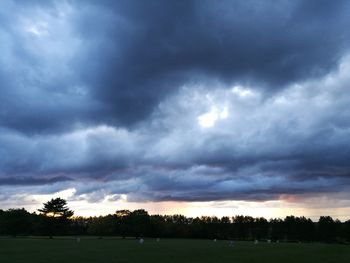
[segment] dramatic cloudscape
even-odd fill
[[[103,0],[99,1],[1,0],[0,5],[0,208],[21,207],[34,211],[45,201],[55,196],[65,197],[77,215],[91,215],[111,213],[118,209],[144,208],[153,213],[182,213],[190,216],[246,214],[256,216],[275,217],[291,214],[308,216],[316,219],[321,215],[330,215],[341,219],[350,218],[350,1],[264,1],[254,0],[212,1],[121,1]]]

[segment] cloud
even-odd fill
[[[142,3],[135,1],[89,1],[85,2],[53,1],[44,4],[39,1],[29,1],[25,6],[15,1],[4,1],[1,15],[4,27],[1,32],[1,47],[5,54],[0,72],[2,84],[1,125],[26,133],[54,133],[72,129],[81,124],[104,124],[130,127],[148,118],[162,100],[175,93],[185,84],[191,82],[205,83],[215,79],[227,83],[259,83],[258,87],[269,92],[278,90],[293,82],[318,77],[336,69],[339,61],[348,48],[349,33],[346,29],[349,6],[346,2],[338,1],[325,9],[321,4],[298,2],[265,3],[240,1],[233,3],[224,0],[219,4],[208,1],[190,1],[182,4],[177,1]]]
[[[163,101],[151,118],[153,122],[145,122],[136,129],[117,128],[109,126],[86,127],[60,135],[45,135],[30,137],[3,130],[0,137],[3,147],[2,171],[4,184],[50,184],[63,180],[68,182],[61,185],[62,189],[75,186],[77,196],[85,196],[90,200],[96,200],[108,195],[126,194],[131,202],[148,200],[157,201],[262,200],[278,199],[287,194],[298,195],[309,193],[331,193],[349,187],[349,146],[347,140],[349,133],[348,112],[347,107],[350,96],[344,96],[348,81],[349,57],[342,61],[339,71],[328,75],[318,80],[311,80],[292,85],[272,96],[267,96],[251,87],[235,86],[229,89],[222,84],[215,86],[184,86],[178,94]],[[213,107],[226,109],[226,118],[219,119],[210,127],[203,126],[198,118]],[[33,174],[39,178],[34,181]],[[12,179],[4,176],[10,174]],[[16,159],[11,156],[17,155]]]
[[[0,157],[0,185],[32,193],[49,193],[75,188],[74,198],[96,202],[108,196],[125,196],[131,201],[275,200],[287,195],[326,194],[348,190],[350,186],[349,145],[350,95],[347,89],[349,82],[349,33],[347,29],[349,5],[345,0],[323,6],[318,2],[298,2],[223,1],[215,4],[211,1],[161,2],[86,1],[82,2],[53,1],[43,4],[39,1],[28,1],[23,6],[16,1],[3,1],[0,13],[0,46],[4,54],[0,59]]]
[[[0,178],[0,185],[6,185],[10,186],[17,185],[37,185],[52,184],[63,181],[67,181],[71,180],[70,178],[57,176],[56,177],[48,178],[38,178],[18,177],[12,178],[14,177],[8,177]]]

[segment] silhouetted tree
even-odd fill
[[[4,212],[2,212],[2,217],[1,224],[3,229],[0,231],[4,234],[6,234],[11,235],[15,237],[18,235],[27,235],[31,233],[32,229],[32,215],[23,208],[21,209],[10,209]]]
[[[165,237],[166,235],[166,222],[164,217],[160,215],[153,215],[151,216],[150,217],[150,235],[153,237]]]
[[[326,242],[329,242],[334,241],[336,233],[336,227],[335,222],[332,217],[328,216],[322,216],[319,218],[318,225],[318,236],[319,240]]]
[[[344,232],[344,237],[347,242],[350,242],[350,220],[349,220],[345,222],[344,225],[344,230],[343,234]]]
[[[73,216],[74,212],[67,207],[67,201],[63,199],[59,198],[54,198],[56,199],[51,199],[51,200],[43,204],[45,206],[41,209],[39,209],[37,210],[47,216],[55,217],[68,218],[72,216]]]
[[[136,238],[147,235],[148,233],[149,225],[150,221],[150,217],[147,211],[143,209],[137,209],[139,210],[135,210],[129,214],[126,218],[127,222],[130,224],[133,233]]]
[[[92,235],[104,236],[108,236],[115,235],[116,233],[116,227],[117,223],[116,219],[114,215],[109,215],[105,216],[101,216],[96,218],[91,219],[88,228],[88,233]]]
[[[87,234],[87,232],[89,224],[89,219],[82,217],[76,217],[72,220],[71,221],[69,234],[76,235],[82,235]]]
[[[51,236],[58,234],[82,235],[86,234],[102,236],[108,236],[115,235],[124,237],[129,236],[139,237],[143,236],[177,238],[207,238],[248,240],[257,239],[263,240],[268,239],[286,241],[311,241],[334,242],[350,242],[350,220],[343,223],[328,216],[322,216],[316,224],[308,218],[302,217],[288,216],[284,219],[272,219],[268,221],[264,218],[256,218],[238,215],[231,218],[227,217],[218,218],[214,216],[204,216],[193,218],[182,215],[149,215],[146,210],[140,209],[132,211],[126,210],[118,210],[112,215],[85,218],[81,217],[71,218],[74,212],[69,209],[65,200],[60,198],[56,198],[44,203],[43,208],[39,210],[42,214],[30,213],[23,209],[11,209],[4,211],[0,209],[0,235],[47,235]]]
[[[54,234],[67,234],[67,229],[69,225],[69,218],[73,216],[74,212],[68,208],[66,200],[59,198],[55,198],[43,204],[45,206],[41,209],[37,210],[42,213],[45,217],[43,218],[43,222],[46,234],[48,234],[51,239]]]
[[[252,231],[252,235],[254,239],[266,239],[268,238],[269,226],[268,222],[265,218],[259,217],[261,218],[255,218],[253,224]]]
[[[284,224],[283,220],[279,218],[274,218],[276,219],[271,219],[269,222],[269,226],[270,236],[272,240],[277,241],[282,240],[286,238],[285,227],[284,229]]]
[[[115,214],[116,218],[116,233],[124,238],[129,234],[130,234],[130,226],[128,223],[128,217],[129,217],[131,212],[128,210],[117,210]]]

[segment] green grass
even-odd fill
[[[280,243],[276,244],[260,243],[256,245],[251,242],[235,242],[233,247],[228,246],[228,241],[192,240],[163,239],[158,242],[153,239],[146,239],[143,245],[133,240],[82,238],[80,243],[77,243],[75,239],[52,239],[4,238],[0,240],[0,263],[7,263],[81,263],[140,262],[140,263],[153,262],[171,263],[174,262],[199,262],[203,263],[208,262],[214,262],[223,263],[227,262],[240,263],[262,263],[266,262],[271,263],[277,262],[280,263],[299,262],[318,263],[326,263],[330,262],[339,263],[350,263],[350,245],[317,244]]]

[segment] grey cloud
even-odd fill
[[[73,180],[69,178],[62,176],[55,176],[57,177],[47,178],[27,177],[4,177],[0,178],[0,185],[9,185],[7,186],[22,185],[26,186],[31,185],[38,185],[53,184],[59,182]]]
[[[348,109],[350,98],[347,88],[350,81],[347,73],[349,69],[349,5],[347,1],[328,2],[310,1],[282,1],[277,4],[272,1],[221,1],[217,3],[210,1],[97,1],[44,1],[27,1],[23,5],[18,1],[5,1],[0,4],[0,41],[4,56],[0,57],[0,185],[15,187],[33,187],[26,191],[50,193],[69,188],[76,188],[76,198],[85,198],[92,203],[109,196],[128,195],[128,200],[169,200],[192,201],[225,200],[266,200],[279,198],[285,194],[330,193],[349,189],[350,166],[349,127],[350,113]],[[206,114],[210,119],[205,128],[198,119]]]
[[[348,48],[349,33],[347,29],[349,5],[345,0],[330,4],[312,1],[306,5],[304,1],[275,3],[271,0],[263,3],[256,1],[222,1],[218,4],[210,1],[153,1],[145,3],[137,1],[117,1],[51,2],[31,1],[24,5],[11,1],[6,1],[12,10],[19,9],[19,25],[10,27],[13,17],[3,14],[7,35],[13,45],[12,59],[6,63],[18,62],[17,69],[2,74],[1,83],[7,83],[3,97],[1,124],[28,133],[51,133],[74,128],[77,123],[132,126],[148,118],[161,101],[175,92],[183,85],[189,82],[205,82],[215,79],[230,83],[240,82],[257,83],[268,91],[277,90],[292,82],[318,77],[336,68],[341,57]],[[39,37],[23,32],[23,20],[46,24],[48,36]],[[50,46],[56,50],[66,50],[56,54],[50,51]]]

